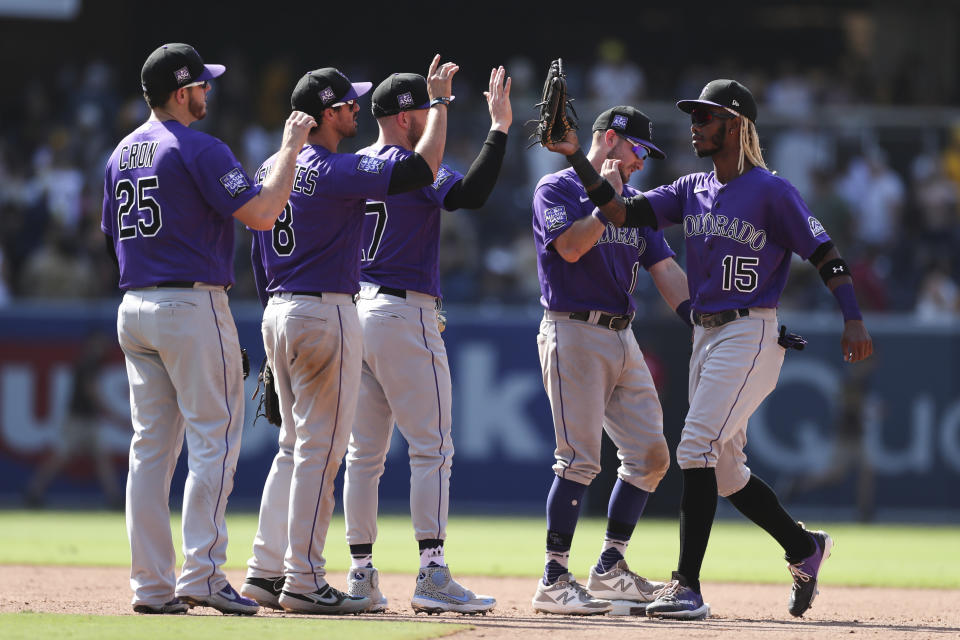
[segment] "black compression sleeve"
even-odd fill
[[[817,247],[817,248],[808,259],[815,267],[818,264],[834,246],[833,241],[826,241]]]
[[[652,206],[642,193],[631,197],[625,198],[626,212],[626,219],[623,227],[648,227],[654,230],[658,229],[658,222]]]
[[[106,251],[115,265],[116,265],[119,270],[119,265],[118,260],[115,249],[112,236],[105,234],[104,233]]]
[[[427,161],[417,152],[413,152],[410,156],[399,161],[394,165],[388,189],[388,196],[415,190],[431,184],[434,180],[434,175]]]
[[[444,208],[450,211],[460,208],[473,209],[480,208],[486,201],[494,187],[501,168],[506,149],[507,134],[493,129],[488,135],[481,150],[462,180],[454,184],[444,198]]]

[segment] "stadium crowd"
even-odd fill
[[[651,188],[692,170],[709,170],[709,160],[696,160],[689,145],[689,121],[672,106],[676,99],[696,97],[705,80],[720,76],[737,78],[753,90],[760,104],[759,133],[768,165],[793,183],[842,250],[853,270],[861,305],[865,311],[913,312],[930,322],[955,320],[960,313],[960,266],[950,250],[960,239],[960,122],[930,121],[924,109],[938,104],[916,104],[919,95],[938,95],[911,91],[909,69],[896,70],[890,83],[878,83],[854,61],[843,61],[831,70],[784,65],[768,71],[728,62],[717,68],[690,67],[675,75],[674,83],[655,81],[618,40],[604,40],[592,61],[568,60],[569,85],[584,129],[599,111],[614,104],[634,104],[655,121],[654,140],[668,152],[667,161],[653,161],[633,180],[636,187]],[[124,78],[105,60],[65,62],[55,75],[37,75],[0,114],[0,307],[22,299],[85,299],[117,296],[115,268],[106,253],[100,228],[104,162],[119,138],[149,115],[135,78]],[[529,144],[523,122],[534,114],[545,64],[519,57],[504,61],[513,83],[514,121],[504,168],[494,193],[482,210],[445,216],[441,253],[442,283],[446,302],[537,305],[539,293],[530,223],[532,188],[541,175],[559,168],[559,157]],[[214,83],[211,115],[197,126],[228,142],[251,173],[277,146],[299,66],[284,56],[255,64],[252,57],[236,52],[209,59],[226,64],[228,72]],[[445,162],[465,172],[483,140],[488,120],[481,92],[487,69],[468,69],[456,78]],[[813,268],[794,269],[784,306],[801,309],[834,308]],[[237,234],[235,299],[255,299],[248,254],[250,234]],[[340,150],[355,150],[375,139],[376,128],[367,103],[361,100],[361,133]],[[375,70],[367,65],[344,72],[375,83],[394,69]],[[641,293],[641,311],[660,312],[654,296]],[[675,227],[667,234],[682,263],[682,242]]]

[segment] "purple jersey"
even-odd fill
[[[233,284],[234,213],[259,192],[227,146],[216,138],[171,120],[161,122],[152,120],[144,123],[120,142],[106,165],[101,230],[112,237],[120,271],[119,287],[124,290],[151,286],[170,281],[197,281],[220,285]]]
[[[571,167],[541,178],[535,190],[533,205],[533,226],[542,296],[541,303],[546,309],[561,311],[601,311],[617,314],[631,313],[636,307],[631,295],[635,287],[640,267],[648,269],[658,262],[675,255],[660,232],[645,228],[617,228],[610,223],[595,246],[574,263],[568,263],[552,248],[551,243],[579,219],[591,215],[596,208],[590,201],[580,181]],[[625,196],[636,195],[637,191],[628,185],[622,191]]]
[[[359,291],[361,231],[367,198],[384,200],[386,196],[395,160],[361,155],[333,153],[319,145],[307,145],[299,152],[292,194],[285,209],[270,231],[257,231],[260,254],[265,271],[267,292],[323,292],[355,294]],[[256,181],[260,185],[276,159],[272,155],[256,172]]]
[[[761,168],[754,168],[726,184],[719,183],[714,172],[691,174],[644,194],[652,206],[661,225],[682,223],[686,240],[686,268],[693,310],[703,313],[713,313],[730,309],[754,307],[776,308],[787,279],[792,251],[806,260],[823,243],[830,239],[820,222],[813,216],[794,187],[787,181]]]
[[[409,289],[441,298],[438,258],[440,230],[440,216],[444,198],[456,182],[463,179],[463,175],[441,164],[434,183],[419,190],[388,196],[385,201],[368,200],[362,238],[361,271],[363,281],[400,289]],[[381,148],[367,147],[357,153],[399,161],[410,156],[412,151],[396,146],[386,146]]]

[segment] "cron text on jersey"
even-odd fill
[[[731,218],[721,215],[714,216],[711,212],[693,215],[686,215],[683,220],[683,224],[685,236],[708,235],[724,237],[731,239],[748,246],[755,251],[759,251],[764,247],[766,240],[766,231],[756,229],[750,222],[742,221],[736,217]]]
[[[120,171],[128,170],[147,167],[152,167],[154,159],[159,143],[156,141],[145,141],[129,145],[124,145],[121,149],[118,155],[118,167]]]

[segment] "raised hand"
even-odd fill
[[[622,177],[619,170],[620,160],[607,158],[604,161],[600,172],[601,176],[609,182],[617,194],[621,193],[623,189]]]
[[[488,91],[483,92],[486,97],[491,118],[491,129],[506,133],[512,122],[512,108],[510,100],[510,91],[512,80],[509,76],[504,80],[505,73],[504,66],[499,67],[491,70]]]
[[[285,124],[282,140],[282,146],[287,147],[291,147],[298,150],[303,147],[312,129],[318,125],[312,116],[300,111],[293,111],[288,118]]]
[[[447,62],[440,65],[441,56],[437,53],[430,64],[427,77],[428,93],[431,100],[440,97],[445,97],[452,98],[452,78],[459,69],[458,64],[451,62]]]

